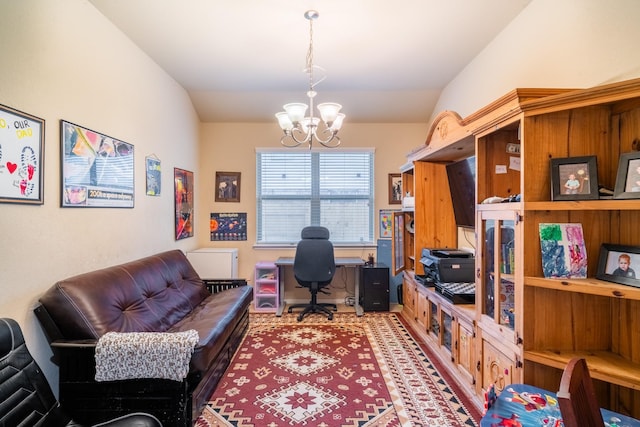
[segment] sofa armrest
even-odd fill
[[[57,340],[50,343],[52,348],[95,348],[97,344],[97,340],[91,340]]]

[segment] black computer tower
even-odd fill
[[[385,264],[377,263],[372,265],[366,265],[361,268],[360,287],[360,303],[364,311],[389,311],[389,268]]]

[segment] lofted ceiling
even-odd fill
[[[305,10],[316,9],[320,16],[313,24],[314,63],[326,69],[327,77],[317,88],[317,101],[342,103],[347,122],[428,122],[442,89],[505,27],[524,9],[531,0],[176,0],[88,0],[105,16],[188,92],[202,122],[276,122],[274,115],[286,102],[306,102],[307,76],[303,73],[309,41],[309,23],[304,17]]]

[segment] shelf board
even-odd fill
[[[586,351],[525,351],[524,358],[529,361],[563,370],[571,359],[575,357],[585,358],[592,378],[640,391],[640,364],[633,363],[618,355],[607,351]]]
[[[564,201],[550,201],[528,202],[524,202],[524,209],[534,211],[557,210],[567,211],[572,210],[636,210],[640,209],[640,200],[603,199],[601,200]]]
[[[634,300],[640,300],[640,288],[622,285],[593,278],[581,279],[555,279],[527,276],[524,281],[525,286],[545,288],[549,289],[586,294]]]

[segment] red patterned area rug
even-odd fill
[[[297,323],[295,314],[276,317],[272,314],[252,314],[248,333],[209,402],[195,424],[199,427],[226,426],[263,426],[267,427],[302,426],[339,427],[344,426],[477,426],[479,415],[477,410],[466,405],[433,365],[395,313],[366,313],[362,318],[350,313],[336,313],[333,322],[314,314]]]

